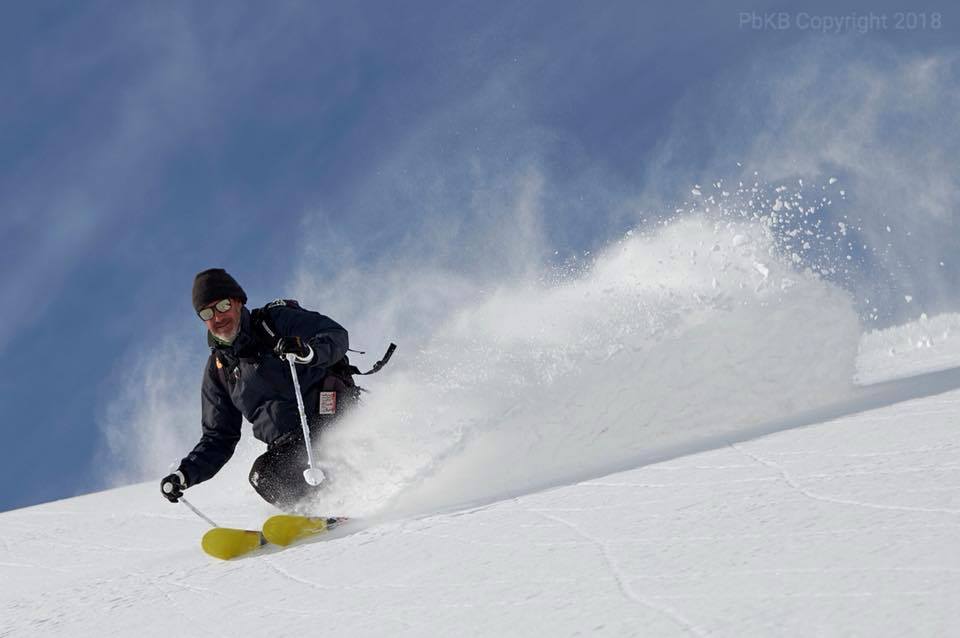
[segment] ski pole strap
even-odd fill
[[[377,362],[374,365],[368,372],[361,372],[355,366],[351,366],[351,374],[368,375],[373,374],[381,370],[389,361],[397,347],[394,343],[391,342],[383,357]]]

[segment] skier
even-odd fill
[[[213,268],[196,274],[192,292],[193,307],[208,329],[208,343],[211,348],[202,383],[202,437],[197,445],[161,483],[162,495],[175,504],[185,489],[212,478],[231,457],[240,438],[243,416],[253,425],[253,434],[268,445],[267,451],[253,462],[248,480],[265,500],[286,510],[318,488],[304,481],[307,453],[289,363],[284,359],[289,352],[294,355],[311,437],[339,413],[356,402],[359,392],[350,375],[357,372],[345,358],[349,343],[347,330],[325,315],[303,309],[293,300],[279,300],[250,312],[246,307],[247,296],[236,280],[223,269]]]

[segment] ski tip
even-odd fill
[[[249,530],[217,527],[208,530],[204,535],[201,541],[201,546],[205,553],[213,557],[223,560],[228,560],[248,553],[258,548],[266,543],[264,536],[259,530]]]

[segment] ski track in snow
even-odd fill
[[[665,616],[693,635],[700,636],[707,636],[705,632],[669,606],[661,604],[657,604],[636,592],[630,585],[629,576],[622,570],[617,561],[607,542],[585,532],[575,524],[557,515],[552,515],[539,511],[539,515],[546,519],[566,526],[585,539],[597,546],[603,557],[620,590],[626,598]]]
[[[948,509],[926,508],[886,505],[847,499],[840,499],[815,493],[808,489],[803,487],[782,467],[772,461],[763,458],[746,450],[741,446],[732,443],[732,448],[757,462],[778,472],[785,483],[809,499],[854,506],[880,509],[922,512],[940,512],[954,514],[960,513],[960,509]],[[822,477],[831,479],[843,476],[853,476],[853,473],[841,473]],[[881,474],[875,472],[863,472],[859,475],[870,476]],[[897,472],[898,473],[919,471],[912,468],[908,468]],[[960,469],[954,466],[948,469]]]

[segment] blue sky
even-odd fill
[[[8,310],[0,327],[0,397],[6,453],[0,469],[0,511],[101,488],[115,458],[104,452],[103,415],[139,368],[131,362],[169,338],[205,357],[203,334],[188,302],[193,274],[212,265],[227,267],[257,302],[293,293],[306,263],[316,281],[333,281],[344,260],[365,265],[371,278],[404,276],[414,254],[465,272],[505,269],[483,230],[515,222],[492,213],[501,191],[533,169],[541,182],[541,224],[555,260],[596,248],[639,222],[638,208],[650,210],[678,196],[705,171],[750,152],[764,136],[789,126],[772,115],[804,121],[767,89],[811,58],[820,61],[824,80],[803,84],[803,100],[831,92],[853,104],[858,92],[846,93],[853,58],[882,81],[886,57],[947,56],[941,76],[956,80],[957,12],[941,3],[913,9],[943,15],[940,29],[831,35],[795,28],[779,31],[745,29],[737,23],[744,12],[802,11],[773,3],[673,3],[666,7],[630,2],[516,2],[332,3],[42,2],[0,8],[0,78],[4,87],[0,185],[1,296]],[[896,122],[886,125],[897,148],[955,161],[957,148],[949,114],[927,103],[883,111],[910,120],[914,108],[944,116],[943,129],[919,123],[919,134],[898,140]],[[813,3],[803,9],[813,15],[897,12],[895,3],[849,5]],[[948,268],[929,307],[949,309],[957,270]],[[939,182],[921,187],[937,210],[957,201]],[[954,222],[949,216],[922,227],[934,237]],[[826,154],[839,170],[856,165]],[[330,291],[327,301],[355,291]],[[199,395],[176,398],[199,404]]]

